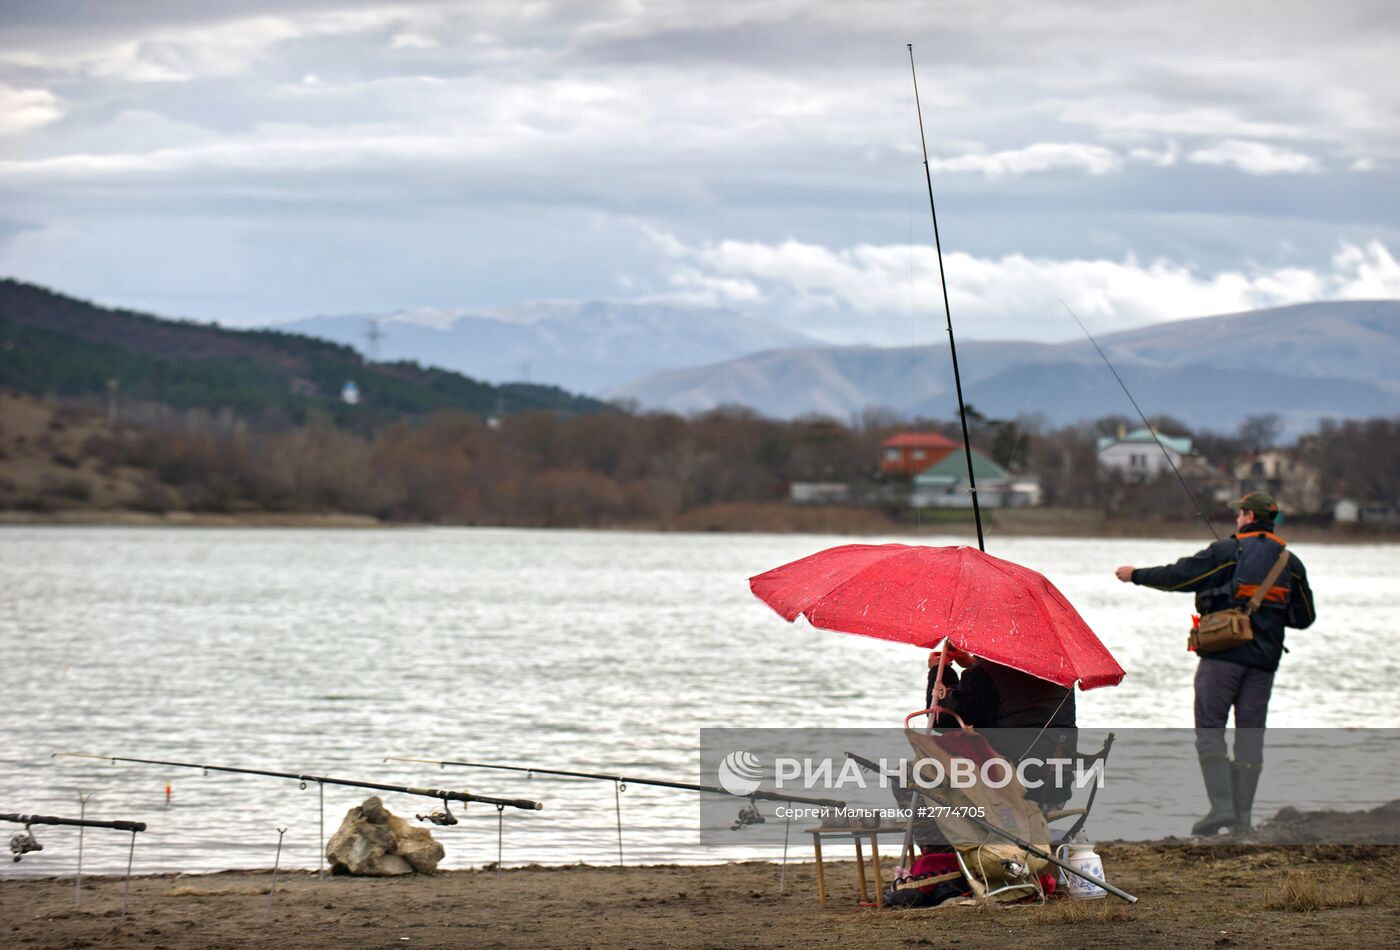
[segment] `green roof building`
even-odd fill
[[[968,482],[967,459],[964,452],[957,450],[913,478],[909,502],[913,507],[970,508],[972,503]],[[1015,476],[986,456],[974,449],[972,453],[972,466],[977,485],[979,505],[990,508],[1040,505],[1041,489],[1036,478]]]
[[[956,485],[967,481],[967,462],[965,453],[960,451],[951,454],[915,477],[914,485],[927,487]],[[973,473],[978,483],[1009,480],[1011,476],[1009,472],[975,449],[971,451]]]

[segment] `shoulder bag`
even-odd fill
[[[1213,653],[1243,645],[1252,641],[1253,633],[1250,618],[1259,608],[1268,592],[1283,572],[1289,557],[1289,552],[1285,547],[1267,575],[1245,607],[1210,612],[1201,616],[1197,627],[1190,632],[1187,648],[1201,655]]]

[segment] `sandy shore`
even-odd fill
[[[886,948],[936,947],[977,948],[1093,946],[1107,948],[1396,946],[1400,936],[1400,847],[1100,846],[1110,879],[1141,897],[1139,903],[1057,901],[1041,906],[945,906],[926,910],[879,911],[857,905],[854,862],[827,863],[829,907],[818,908],[812,864],[789,865],[786,894],[779,893],[779,868],[768,863],[624,868],[566,867],[446,872],[428,877],[390,879],[326,878],[303,872],[281,875],[274,905],[268,905],[269,872],[133,878],[129,916],[121,917],[122,881],[109,878],[86,881],[81,910],[75,909],[72,879],[29,879],[0,881],[0,944],[10,947],[223,948],[342,947],[521,948],[577,947],[794,948],[829,947]]]

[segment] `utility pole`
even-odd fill
[[[364,335],[366,342],[366,355],[369,362],[379,362],[379,347],[384,335],[379,318],[372,317],[367,319]]]

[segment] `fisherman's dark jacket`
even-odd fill
[[[1133,583],[1167,591],[1194,592],[1197,612],[1201,614],[1236,607],[1244,607],[1266,577],[1283,548],[1282,540],[1273,533],[1273,522],[1254,521],[1234,536],[1216,541],[1202,551],[1166,566],[1136,569],[1132,576]],[[1270,672],[1276,671],[1284,648],[1285,627],[1306,628],[1315,620],[1313,597],[1302,561],[1290,552],[1285,569],[1251,618],[1254,637],[1251,643],[1205,655],[1201,659],[1232,662]]]

